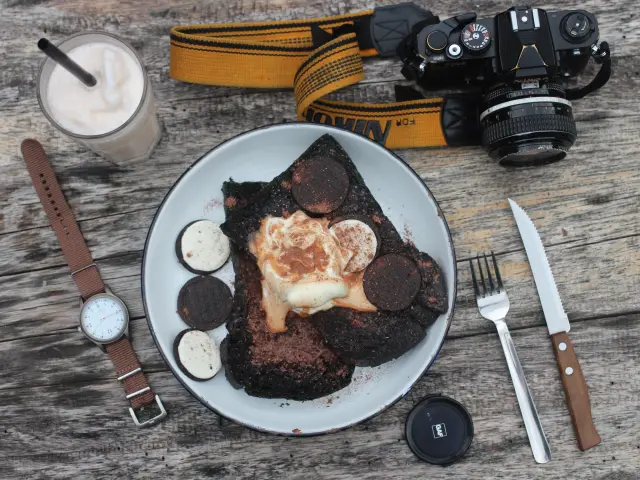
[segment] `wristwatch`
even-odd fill
[[[62,251],[71,270],[71,276],[79,288],[81,297],[80,324],[79,331],[108,354],[115,366],[117,379],[123,383],[126,397],[130,402],[129,412],[136,426],[143,427],[155,425],[168,415],[159,397],[153,393],[142,370],[140,363],[129,340],[129,314],[124,302],[114,295],[104,283],[88,248],[73,214],[63,195],[55,174],[41,144],[34,139],[26,139],[21,146],[21,150],[36,191],[47,214],[51,225],[60,243]],[[145,411],[145,420],[140,421],[140,413],[154,403],[159,412],[150,417]]]

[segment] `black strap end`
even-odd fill
[[[566,98],[569,100],[576,100],[580,99],[604,86],[608,81],[612,73],[612,65],[610,48],[608,42],[604,41],[603,40],[597,50],[593,52],[593,57],[595,61],[601,65],[600,69],[596,75],[589,84],[579,88],[569,89],[566,92]]]
[[[473,146],[481,144],[481,132],[479,118],[482,98],[481,95],[465,94],[447,95],[444,99],[441,116],[441,126],[446,142],[448,146]]]
[[[398,45],[410,35],[415,25],[421,22],[430,23],[438,23],[440,20],[429,11],[421,8],[413,3],[409,2],[379,7],[375,8],[373,17],[370,22],[370,37],[373,45],[381,56],[386,57],[391,57],[396,56],[396,52]]]

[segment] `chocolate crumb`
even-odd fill
[[[207,202],[203,208],[203,213],[207,214],[212,212],[215,209],[219,208],[223,205],[221,201],[216,199],[213,199],[208,202]]]

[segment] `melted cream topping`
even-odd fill
[[[260,229],[249,243],[250,250],[257,259],[258,265],[262,273],[263,306],[267,317],[267,326],[271,332],[286,332],[285,318],[288,312],[293,311],[302,315],[309,315],[338,305],[363,311],[376,311],[375,307],[367,300],[362,287],[362,273],[352,274],[345,272],[346,267],[353,256],[352,250],[341,248],[337,238],[328,228],[328,220],[308,217],[303,211],[297,211],[287,218],[269,216],[263,219]]]

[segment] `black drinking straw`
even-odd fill
[[[38,42],[38,48],[46,54],[46,55],[73,75],[84,84],[89,87],[95,86],[97,82],[95,77],[81,67],[57,47],[51,43],[45,38],[41,38]]]

